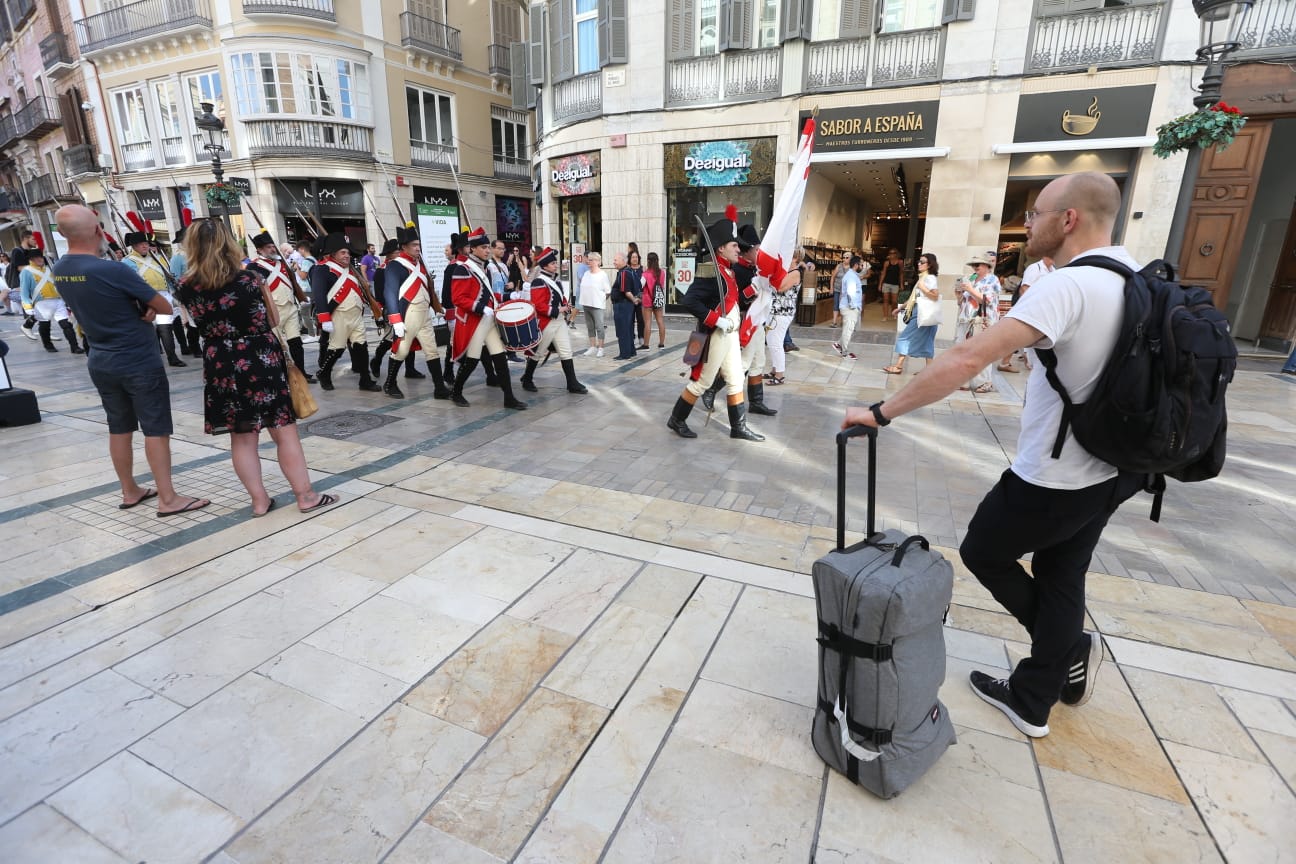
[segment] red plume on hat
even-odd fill
[[[729,203],[725,210],[725,216],[729,221],[737,223],[738,218],[738,211],[735,204]]]
[[[182,226],[187,227],[193,222],[193,212],[190,208],[186,207],[181,209]]]
[[[145,222],[137,212],[132,210],[125,213],[127,220],[136,232],[148,234]]]

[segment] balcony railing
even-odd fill
[[[199,161],[203,161],[211,157],[210,151],[206,150],[208,142],[206,133],[198,133],[193,135],[193,139],[194,151]],[[222,149],[219,156],[223,160],[229,160],[233,158],[230,146],[229,132],[225,129],[222,133]]]
[[[875,40],[873,68],[871,86],[903,85],[936,81],[940,79],[945,33],[945,27],[877,35]]]
[[[243,0],[243,10],[245,14],[278,14],[295,15],[330,21],[336,20],[333,0]]]
[[[71,191],[63,178],[54,174],[47,173],[36,177],[26,182],[24,188],[25,197],[30,204],[35,205],[67,197],[72,197]]]
[[[211,0],[140,0],[77,21],[77,38],[83,54],[120,46],[158,35],[175,36],[186,30],[201,29],[210,31],[212,27]]]
[[[126,172],[136,171],[153,168],[157,165],[157,161],[154,144],[150,139],[148,141],[121,143],[120,148],[123,163],[122,170]]]
[[[554,123],[561,125],[602,114],[601,73],[594,72],[565,80],[554,84]]]
[[[1251,58],[1272,55],[1290,56],[1296,43],[1296,4],[1290,0],[1259,0],[1249,13],[1240,40],[1242,46],[1235,56]]]
[[[751,101],[778,95],[781,91],[781,49],[731,51],[720,54],[670,61],[668,74],[667,105],[672,107]]]
[[[460,30],[411,12],[401,13],[402,46],[416,49],[435,56],[462,61],[462,54],[460,48]]]
[[[40,42],[40,49],[43,68],[55,74],[70,70],[74,62],[72,54],[68,49],[66,37],[61,33],[52,33]]]
[[[366,127],[340,123],[291,119],[243,121],[249,156],[329,156],[373,161],[372,129]]]
[[[520,180],[526,181],[530,180],[530,162],[528,158],[504,155],[496,153],[494,157],[494,176],[501,179]]]
[[[437,143],[411,140],[411,164],[420,167],[449,170],[453,167],[458,169],[458,155],[456,146]]]
[[[16,191],[6,187],[0,187],[0,212],[14,211],[24,209],[25,205],[20,195]]]
[[[100,173],[95,152],[91,146],[86,144],[82,144],[66,149],[63,153],[63,159],[65,172],[68,177],[74,177],[85,174]]]
[[[189,157],[184,148],[184,140],[182,136],[163,137],[160,142],[163,156],[163,160],[166,165],[171,166],[188,163]]]
[[[10,115],[0,117],[0,150],[6,149],[18,140],[18,136],[15,125],[14,118]]]
[[[54,110],[53,102],[42,97],[30,101],[14,114],[15,132],[19,138],[35,140],[63,125]]]
[[[1039,16],[1034,19],[1027,54],[1027,71],[1074,69],[1144,65],[1154,62],[1159,58],[1169,7],[1167,3],[1161,3],[1108,8],[1053,16]]]
[[[499,44],[492,44],[488,46],[489,60],[489,73],[493,75],[501,75],[506,76],[511,73],[510,46]]]
[[[812,92],[863,88],[867,86],[870,72],[869,60],[870,38],[809,43],[807,52],[805,90]]]

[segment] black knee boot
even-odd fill
[[[329,349],[325,351],[317,375],[318,381],[322,389],[332,391],[334,387],[331,377],[332,370],[337,361],[342,357],[345,352],[344,349]]]
[[[571,359],[561,360],[561,365],[566,379],[566,383],[568,392],[576,394],[584,394],[588,392],[587,388],[578,381],[575,374],[574,361]]]
[[[487,350],[484,347],[480,358],[486,377],[486,383],[488,387],[496,387],[500,386],[498,380],[495,366]]]
[[[388,372],[386,380],[382,387],[382,391],[388,396],[395,399],[403,399],[404,395],[398,386],[396,380],[401,367],[401,361],[393,358],[388,362]]]
[[[697,434],[688,427],[686,421],[694,406],[681,395],[675,404],[667,423],[667,427],[683,438],[696,438]]]
[[[741,402],[735,405],[728,405],[728,414],[731,428],[730,437],[736,439],[742,439],[752,441],[764,441],[765,437],[755,432],[748,427],[746,422],[747,416],[747,405]]]
[[[378,384],[370,374],[368,351],[366,344],[354,344],[349,347],[353,367],[360,372],[359,390],[373,392],[382,392],[382,386]]]
[[[427,377],[424,374],[418,371],[415,364],[416,358],[415,352],[412,349],[405,359],[404,366],[405,368],[404,377],[408,379],[423,379]]]
[[[156,330],[161,340],[163,348],[168,359],[168,364],[173,367],[183,367],[187,365],[177,357],[175,346],[174,333],[170,324],[160,324],[156,326]]]
[[[763,383],[759,378],[753,381],[750,377],[747,383],[749,411],[754,414],[769,416],[777,415],[777,410],[767,407],[763,400]]]
[[[699,399],[705,409],[709,412],[713,411],[715,396],[725,387],[726,383],[722,374],[718,373],[713,382],[703,393]]]
[[[457,374],[454,379],[453,389],[451,398],[455,405],[462,407],[468,407],[470,403],[463,397],[463,389],[467,380],[479,362],[476,358],[464,357],[459,363]]]
[[[38,321],[37,328],[40,339],[47,352],[57,353],[58,349],[53,343],[51,336],[51,323],[48,321]]]
[[[495,370],[497,380],[504,396],[504,407],[515,410],[525,410],[527,405],[514,397],[508,366],[508,359],[505,353],[491,355],[491,360]]]
[[[381,375],[382,361],[383,357],[390,351],[393,345],[392,340],[384,338],[377,345],[370,367],[372,377],[376,379]]]
[[[288,351],[292,361],[303,374],[308,383],[315,383],[316,378],[305,370],[304,347],[300,337],[295,337],[287,341]],[[191,345],[196,337],[196,335],[191,338]]]
[[[69,345],[71,353],[79,355],[85,353],[80,346],[74,329],[70,321],[65,319],[58,322],[60,327]]]
[[[529,392],[538,392],[533,382],[533,375],[538,365],[538,361],[529,358],[526,362],[525,370],[520,380],[523,389]]]
[[[202,357],[202,352],[198,328],[189,325],[186,329],[191,356],[196,357]],[[299,337],[297,342],[301,343]]]
[[[434,382],[435,388],[433,393],[434,399],[443,400],[450,397],[451,391],[446,386],[446,376],[443,376],[440,359],[429,360],[429,371]]]
[[[171,327],[180,355],[190,355],[190,350],[186,331],[182,320],[177,316],[172,322]]]

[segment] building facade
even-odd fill
[[[1121,187],[1123,204],[1116,235],[1141,260],[1163,255],[1185,158],[1158,159],[1151,151],[1158,125],[1189,111],[1202,68],[1192,65],[1200,28],[1189,0],[688,0],[636,0],[630,18],[624,0],[552,0],[531,5],[525,89],[515,78],[514,95],[536,105],[540,137],[536,155],[539,220],[546,240],[563,243],[564,255],[588,246],[614,252],[630,241],[663,254],[673,273],[672,301],[686,285],[696,241],[695,217],[711,221],[731,202],[760,228],[785,177],[805,117],[815,111],[821,123],[799,232],[811,256],[833,262],[842,246],[878,256],[896,246],[911,263],[918,248],[938,255],[947,287],[969,254],[997,250],[1001,276],[1024,270],[1024,215],[1050,178],[1088,168],[1108,172]],[[1239,61],[1292,57],[1296,34],[1289,0],[1258,0]],[[1234,311],[1234,295],[1215,291],[1218,300],[1245,322],[1256,297]],[[802,324],[828,317],[830,304],[820,298],[817,309],[803,309]],[[1290,204],[1296,176],[1272,177]]]
[[[99,138],[88,121],[87,90],[72,34],[72,18],[67,4],[53,0],[8,0],[0,5],[0,242],[6,250],[14,246],[19,232],[28,228],[39,234],[39,241],[58,252],[59,244],[51,229],[53,211],[62,203],[79,200],[68,178],[93,166],[91,155]]]
[[[308,238],[316,228],[345,231],[355,248],[379,244],[407,219],[418,219],[429,263],[437,263],[449,233],[465,223],[504,233],[518,244],[531,243],[530,117],[512,106],[507,45],[526,40],[524,7],[505,0],[310,0],[73,0],[76,39],[103,109],[99,114],[107,136],[95,159],[104,170],[76,178],[87,200],[102,207],[107,194],[118,212],[136,211],[164,238],[176,230],[185,215],[227,215],[238,235],[254,234],[263,225],[281,242]],[[245,194],[234,204],[207,201],[213,178],[213,155],[219,156],[225,182]],[[198,124],[205,111],[222,121],[224,132],[206,131]]]

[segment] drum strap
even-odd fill
[[[551,319],[557,317],[565,300],[565,298],[559,285],[553,280],[543,273],[539,273],[536,278],[543,283],[549,289],[549,301],[546,305],[547,317]],[[540,304],[534,304],[539,308]]]
[[[489,279],[478,263],[470,256],[462,262],[466,268],[477,280],[488,298],[488,305],[493,307],[497,306],[496,298]]]

